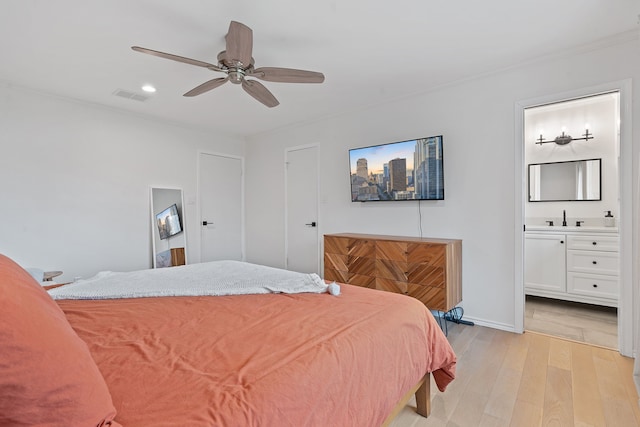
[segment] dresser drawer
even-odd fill
[[[616,236],[583,235],[567,235],[567,250],[583,250],[608,251],[619,252],[619,238]]]
[[[324,257],[324,265],[325,269],[331,269],[346,272],[348,271],[348,256],[334,253],[329,253],[325,252]]]
[[[349,239],[348,253],[350,257],[351,256],[371,258],[375,258],[375,242],[369,240],[359,239]]]
[[[611,299],[617,301],[619,292],[618,289],[618,278],[613,276],[605,276],[589,274],[569,272],[567,278],[567,289],[568,293],[586,296]]]
[[[399,261],[406,261],[407,257],[407,248],[408,244],[407,242],[387,241],[380,241],[376,242],[376,246],[375,255],[377,259],[381,259]]]
[[[364,275],[371,276],[375,277],[376,260],[372,258],[357,256],[349,256],[347,264],[349,273],[354,274]]]
[[[348,255],[349,251],[349,247],[350,239],[343,237],[325,236],[324,241],[324,249],[325,253],[333,254]]]
[[[572,272],[577,272],[598,274],[613,275],[617,276],[619,271],[619,257],[617,252],[583,251],[585,250],[567,250],[567,271]]]
[[[380,259],[376,261],[376,273],[377,277],[394,280],[398,281],[407,282],[407,269],[408,267],[406,262],[399,262],[388,260]]]
[[[329,281],[333,281],[341,283],[348,283],[349,279],[349,273],[346,271],[342,271],[330,268],[325,267],[324,274],[324,279]]]

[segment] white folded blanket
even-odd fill
[[[307,274],[236,261],[216,261],[207,263],[193,264],[176,267],[128,272],[102,272],[93,277],[49,290],[50,295],[55,299],[109,299],[172,296],[204,296],[279,293],[299,293],[303,292],[316,293],[330,292],[335,295],[339,294],[339,287],[336,294],[334,284],[331,288],[316,274]]]

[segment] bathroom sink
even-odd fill
[[[556,232],[587,232],[618,233],[618,227],[591,226],[562,226],[534,225],[526,225],[525,231],[533,231]]]

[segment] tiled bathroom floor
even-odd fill
[[[525,306],[525,330],[537,332],[614,349],[618,349],[617,322],[617,308],[570,302],[566,301],[531,296],[527,296]]]

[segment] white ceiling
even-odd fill
[[[640,3],[636,0],[457,0],[347,0],[343,1],[275,0],[231,1],[195,0],[2,0],[0,7],[0,81],[191,126],[244,136],[366,107],[492,71],[638,29]],[[324,84],[292,84],[263,82],[282,104],[270,109],[255,101],[237,85],[227,84],[192,99],[181,95],[203,82],[224,74],[131,51],[130,46],[137,45],[216,64],[216,54],[225,48],[225,35],[232,19],[253,28],[255,65],[295,68],[324,72],[326,78]],[[144,103],[112,95],[118,89],[142,93],[140,87],[149,82],[159,89]]]

